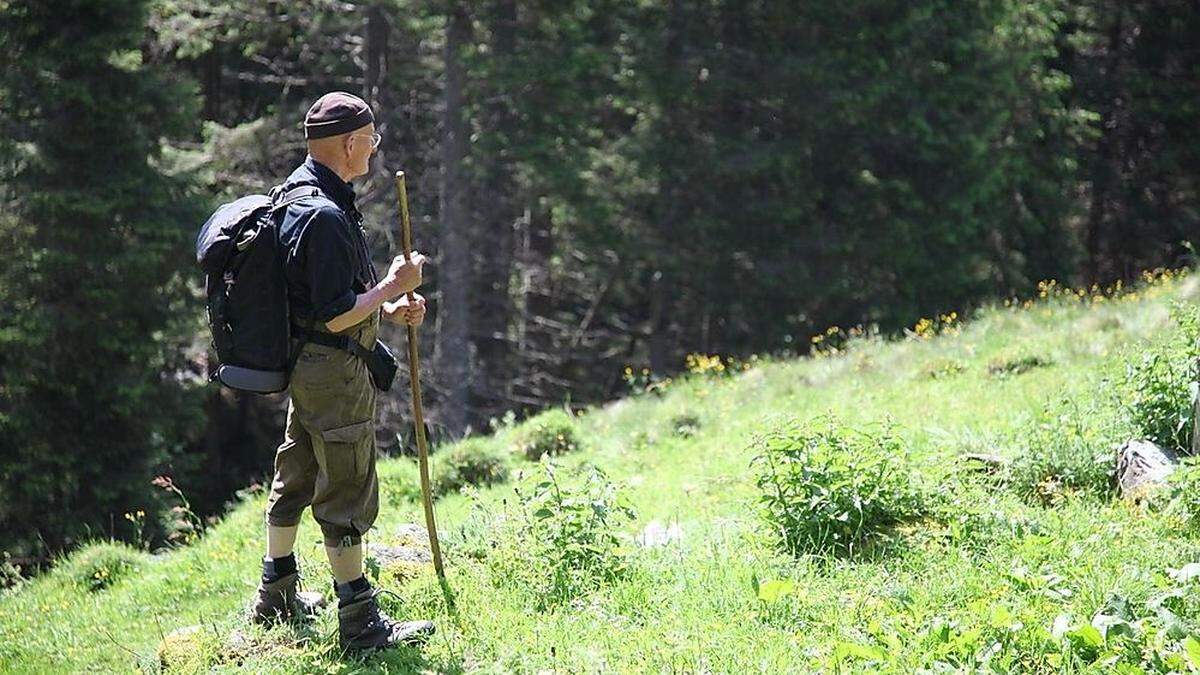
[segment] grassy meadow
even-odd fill
[[[434,454],[434,473],[445,481],[437,512],[448,576],[444,589],[427,568],[370,565],[378,584],[397,593],[382,600],[394,617],[434,618],[439,631],[428,647],[348,658],[336,648],[336,612],[328,611],[309,627],[252,628],[241,618],[260,574],[264,494],[252,494],[192,544],[153,554],[109,541],[85,546],[34,579],[0,593],[0,672],[248,672],[263,673],[424,672],[671,673],[888,672],[1186,672],[1200,669],[1200,572],[1200,543],[1185,483],[1150,503],[1127,504],[1107,486],[1114,444],[1147,428],[1146,407],[1186,398],[1169,357],[1188,347],[1177,314],[1197,304],[1200,277],[1168,273],[1125,291],[1077,293],[1049,284],[1040,298],[1002,303],[967,316],[934,317],[895,340],[833,329],[817,340],[821,354],[797,360],[692,358],[686,376],[650,386],[631,370],[631,396],[573,417],[557,411],[520,424],[499,423],[494,434]],[[370,541],[397,543],[403,523],[423,523],[413,461],[381,460],[381,515]],[[850,470],[806,473],[798,466],[765,477],[764,453],[792,448],[818,420],[827,426],[833,464]],[[781,521],[765,516],[762,497],[785,483],[811,502],[785,504],[804,530],[791,547],[782,545]],[[308,587],[330,591],[318,529],[306,515],[297,552]],[[161,647],[164,636],[189,625],[198,627]],[[1000,462],[974,462],[967,454],[998,455]],[[1145,365],[1151,353],[1165,354],[1162,368]],[[455,490],[482,477],[498,483]],[[556,450],[551,466],[531,459]]]

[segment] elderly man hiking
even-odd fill
[[[290,377],[290,400],[284,439],[277,449],[270,495],[266,510],[267,548],[262,577],[251,612],[254,621],[265,624],[309,615],[323,604],[320,594],[298,591],[298,571],[293,549],[302,512],[309,505],[323,535],[338,602],[340,644],[350,650],[423,643],[435,629],[430,621],[396,622],[379,610],[375,590],[364,576],[361,536],[371,528],[378,511],[374,418],[377,391],[363,358],[349,350],[328,346],[344,335],[368,350],[375,345],[381,317],[415,326],[424,319],[424,299],[414,294],[411,301],[403,296],[421,285],[424,257],[414,252],[410,263],[398,255],[381,281],[372,264],[350,180],[368,173],[369,159],[380,142],[371,109],[360,97],[336,91],[320,97],[307,112],[304,123],[309,155],[282,186],[285,191],[304,186],[316,188],[319,194],[288,204],[279,227],[290,313],[297,334],[308,335]]]

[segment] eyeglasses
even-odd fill
[[[357,137],[366,137],[371,139],[371,144],[372,150],[377,149],[381,143],[382,139],[382,135],[378,133],[374,133],[369,136],[362,134],[351,135],[352,138]]]

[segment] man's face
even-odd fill
[[[376,133],[374,123],[372,123],[349,134],[346,140],[346,145],[348,157],[348,165],[355,177],[364,175],[369,172],[369,162],[376,149],[374,137]]]

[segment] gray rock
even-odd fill
[[[426,547],[398,545],[392,545],[372,542],[367,545],[367,553],[374,557],[380,565],[385,567],[397,562],[420,563],[432,563],[432,555],[430,550]]]
[[[1163,486],[1174,469],[1177,459],[1174,453],[1149,441],[1133,439],[1121,445],[1116,452],[1116,478],[1120,494],[1127,499],[1139,500],[1148,496],[1152,492]]]
[[[403,524],[393,530],[391,535],[384,537],[382,542],[368,542],[366,549],[366,553],[378,567],[379,578],[389,577],[389,583],[405,584],[420,575],[424,569],[431,568],[432,558],[428,535],[424,527],[414,524]]]
[[[412,523],[405,523],[398,526],[394,533],[396,539],[409,545],[418,545],[429,546],[429,540],[428,533],[425,526]]]

